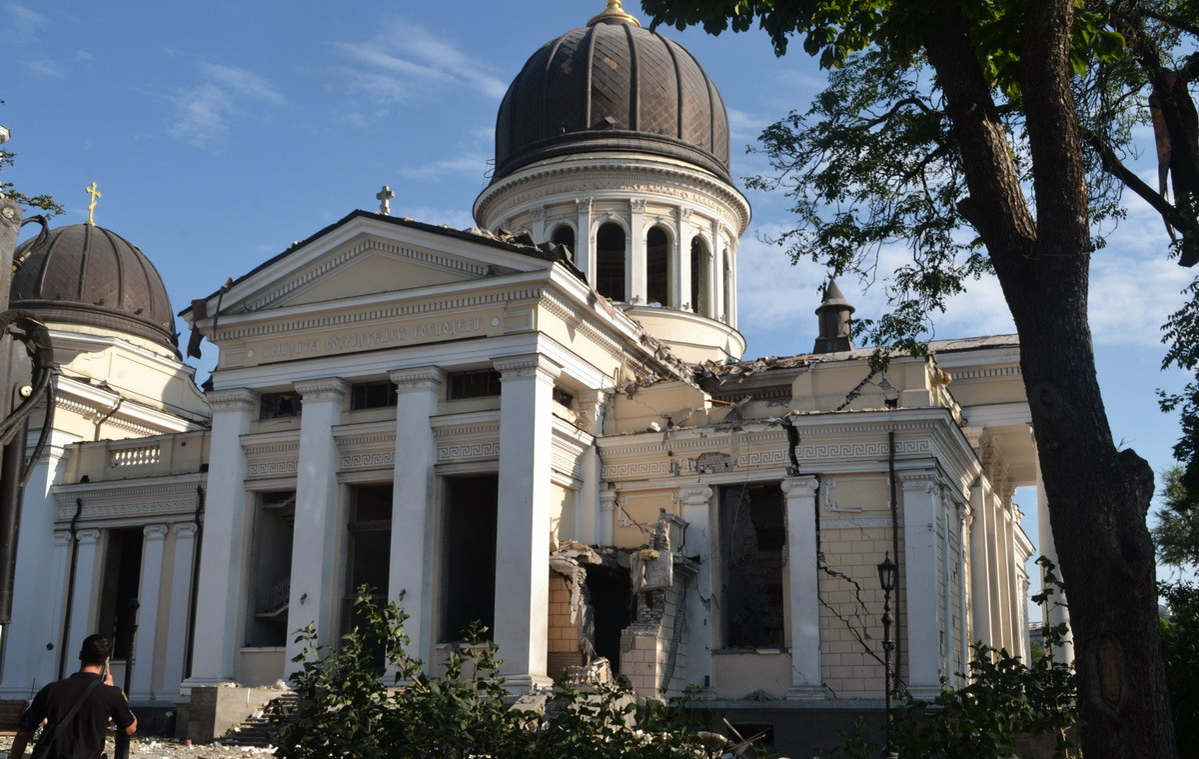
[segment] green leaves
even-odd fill
[[[681,703],[641,705],[624,684],[575,687],[559,684],[549,698],[544,711],[512,709],[500,672],[501,662],[496,644],[483,640],[486,629],[476,623],[468,629],[464,644],[445,649],[441,676],[430,677],[421,673],[422,663],[406,654],[407,639],[402,626],[407,617],[395,604],[379,605],[364,586],[353,606],[354,627],[333,647],[321,647],[311,626],[296,634],[305,649],[297,659],[304,667],[290,681],[299,700],[296,708],[275,707],[270,716],[278,731],[276,755],[285,759],[463,759],[486,756],[495,759],[617,759],[624,756],[651,759],[693,759],[710,755],[698,751],[703,742],[687,727],[688,716]]]

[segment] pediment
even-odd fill
[[[320,303],[354,297],[469,281],[487,276],[491,270],[488,264],[399,242],[366,237],[334,250],[299,269],[287,272],[269,286],[247,300],[246,309],[252,311],[289,306]]]

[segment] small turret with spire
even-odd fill
[[[812,352],[818,354],[853,350],[850,328],[851,314],[856,310],[849,303],[839,289],[834,279],[830,278],[824,289],[822,303],[815,311],[818,317],[819,332]]]

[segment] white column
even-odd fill
[[[1017,575],[1019,560],[1016,555],[1015,540],[1015,530],[1018,529],[1019,511],[1009,497],[1005,499],[1006,528],[1004,533],[1007,568],[1006,572],[1009,620],[1010,652],[1018,656],[1020,652],[1020,642],[1023,638],[1025,631],[1020,628],[1021,613],[1018,608],[1025,602],[1020,593],[1020,585]]]
[[[510,689],[517,690],[547,684],[548,566],[550,528],[552,397],[553,382],[561,369],[537,353],[494,360],[502,380],[497,528],[495,613],[495,640],[505,661],[502,672]]]
[[[707,230],[710,236],[709,264],[710,300],[712,307],[711,316],[719,321],[724,314],[723,289],[723,257],[719,235],[719,225],[714,219]]]
[[[712,548],[712,488],[700,485],[683,488],[678,496],[682,504],[683,518],[687,523],[685,534],[685,555],[697,558],[698,566],[696,593],[687,598],[687,632],[688,672],[691,682],[701,684],[712,675],[711,657],[713,631],[711,623],[711,613],[702,600],[712,598],[713,575]]]
[[[644,216],[645,199],[635,199],[630,202],[630,223],[629,238],[626,250],[626,281],[629,285],[628,299],[630,303],[643,304],[648,303],[647,292],[647,257],[645,243]]]
[[[1061,574],[1050,522],[1049,505],[1042,477],[1038,467],[1037,484],[1038,539],[1039,554],[1051,560],[1055,566],[1054,573],[1060,582]],[[1053,588],[1053,595],[1049,596],[1047,609],[1042,607],[1043,622],[1055,625],[1069,622],[1066,606],[1067,601],[1060,588]],[[1055,647],[1053,654],[1055,661],[1065,663],[1074,662],[1074,650],[1072,636],[1072,631],[1068,631],[1062,646]],[[1041,568],[1041,590],[1046,591],[1044,569]]]
[[[78,653],[85,637],[101,631],[93,629],[93,600],[97,601],[98,581],[97,561],[100,532],[97,528],[77,531],[76,537],[78,544],[69,636],[67,644],[66,673],[68,674],[78,666]],[[106,635],[112,631],[103,631]]]
[[[576,245],[574,253],[576,267],[585,273],[588,284],[594,289],[596,285],[595,277],[596,273],[595,261],[592,253],[593,249],[591,238],[592,212],[592,198],[576,199],[577,212]]]
[[[815,477],[792,477],[783,480],[782,487],[786,497],[787,567],[789,583],[790,650],[792,663],[791,672],[792,682],[787,697],[794,699],[819,699],[825,697],[821,668],[819,588],[817,542],[815,533],[818,481]]]
[[[168,529],[165,524],[150,524],[143,528],[143,546],[139,592],[138,628],[136,638],[130,698],[135,701],[153,700],[154,655],[159,617],[159,601],[163,571],[165,539]]]
[[[969,523],[970,537],[970,571],[972,630],[971,643],[981,642],[990,646],[993,641],[990,609],[989,548],[987,537],[988,513],[982,480],[980,477],[972,487],[970,493],[971,518]]]
[[[388,599],[400,605],[409,616],[405,628],[410,638],[409,653],[427,663],[433,660],[431,645],[434,639],[433,567],[437,553],[433,549],[436,448],[429,419],[435,415],[445,372],[434,366],[390,372],[390,378],[397,388],[396,428]]]
[[[174,552],[172,569],[165,665],[161,683],[161,693],[169,696],[177,692],[183,679],[187,653],[188,629],[191,613],[191,589],[194,561],[195,539],[197,528],[194,523],[186,522],[173,525],[171,530],[174,536]]]
[[[612,546],[615,541],[615,530],[616,506],[619,494],[615,489],[607,488],[599,492],[600,513],[599,518],[599,545]]]
[[[539,244],[547,241],[545,226],[545,211],[544,207],[538,207],[531,210],[532,221],[530,227],[530,234],[535,243]]]
[[[960,653],[960,666],[956,668],[954,672],[967,673],[970,659],[970,622],[967,604],[968,597],[966,547],[967,536],[972,518],[970,509],[968,505],[961,510],[962,518],[958,527],[958,560],[959,578],[958,582],[959,598],[959,617],[961,622]],[[966,684],[959,679],[959,685]]]
[[[675,248],[675,259],[678,265],[674,269],[676,285],[677,300],[673,305],[681,310],[687,310],[696,311],[696,304],[691,303],[691,279],[693,275],[691,269],[691,250],[690,243],[693,232],[689,221],[690,217],[689,211],[685,214],[683,208],[675,208],[676,231]]]
[[[919,698],[928,698],[940,692],[940,664],[939,607],[936,556],[936,514],[941,495],[932,477],[925,479],[904,479],[903,485],[904,558],[902,578],[907,627],[903,640],[907,649],[904,653],[908,666],[908,686],[913,695]]]
[[[590,446],[582,455],[582,486],[578,494],[576,528],[578,541],[590,545],[611,545],[603,541],[604,531],[600,501],[600,491],[602,474],[597,441],[593,441]],[[589,389],[576,395],[579,425],[596,438],[602,434],[603,416],[606,404],[606,395],[603,390]]]
[[[68,539],[66,532],[60,537],[55,531],[58,505],[51,491],[67,461],[64,446],[78,439],[55,432],[26,485],[22,501],[18,533],[11,623],[4,628],[6,654],[0,691],[4,698],[24,699],[47,683],[57,679],[65,603],[66,572],[69,561],[69,545],[55,542]],[[73,653],[67,659],[69,669],[75,669]],[[32,447],[36,435],[31,433],[29,442]],[[56,563],[50,566],[48,560],[52,555]]]
[[[942,526],[940,532],[940,540],[942,556],[942,565],[941,572],[944,578],[940,588],[942,608],[942,653],[941,672],[950,677],[955,673],[952,613],[951,529],[950,528],[950,516],[955,510],[942,491],[939,510],[942,520]]]
[[[240,438],[248,432],[252,416],[257,413],[258,395],[243,388],[209,392],[206,397],[213,411],[210,441],[210,458],[201,549],[201,564],[197,592],[196,618],[192,650],[192,674],[184,685],[207,685],[231,682],[234,677],[235,659],[240,642],[238,631],[243,630],[242,609],[247,532],[246,459]]]
[[[996,504],[997,499],[990,486],[986,489],[985,507],[987,515],[986,536],[988,547],[988,574],[991,628],[991,638],[990,643],[993,647],[1000,648],[1004,646],[1004,625],[1003,618],[1004,604],[1002,592],[1003,585],[1001,581],[1003,563],[1000,554],[1000,543],[998,539],[1002,529],[1002,516]]]
[[[303,410],[301,422],[287,630],[291,633],[312,623],[322,644],[332,642],[335,631],[339,600],[343,594],[336,575],[341,529],[337,478],[338,452],[332,429],[340,420],[343,402],[349,384],[337,377],[295,383],[295,388],[302,398]],[[285,657],[285,675],[289,676],[300,668],[300,663],[292,661],[302,650],[289,634]]]

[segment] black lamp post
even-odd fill
[[[892,744],[891,735],[893,675],[891,667],[891,659],[895,644],[891,637],[891,626],[892,622],[890,601],[891,593],[895,587],[897,576],[897,566],[889,557],[889,551],[882,562],[877,565],[880,584],[884,592],[884,609],[882,619],[884,631],[883,641],[885,685],[885,737],[886,743],[884,755],[887,759],[898,757]]]
[[[137,627],[137,613],[140,606],[138,599],[134,598],[128,602],[129,616],[123,631],[129,645],[124,672],[124,691],[127,700],[131,689],[133,667],[135,663],[134,650]],[[114,759],[129,759],[130,736],[123,730],[118,729],[115,736]]]

